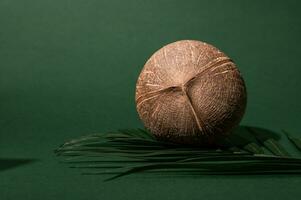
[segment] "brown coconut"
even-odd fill
[[[245,110],[246,104],[246,90],[244,82],[239,71],[233,61],[225,54],[218,49],[211,45],[200,41],[188,40],[182,40],[166,45],[154,53],[145,64],[139,76],[136,87],[136,103],[138,113],[146,128],[158,139],[169,142],[187,145],[199,145],[206,146],[215,144],[218,139],[228,134],[241,120]]]

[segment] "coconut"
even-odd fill
[[[228,56],[212,45],[200,41],[188,40],[182,40],[167,45],[158,50],[148,59],[141,72],[137,81],[135,101],[138,113],[145,126],[158,140],[185,145],[193,145],[210,146],[215,144],[222,137],[228,135],[231,131],[241,120],[245,111],[247,95],[244,81],[239,71],[234,63]]]

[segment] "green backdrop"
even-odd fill
[[[79,172],[59,163],[52,151],[60,144],[68,139],[91,133],[122,128],[142,127],[135,109],[134,95],[136,80],[145,62],[152,53],[165,44],[182,39],[193,39],[205,41],[218,47],[231,57],[237,64],[245,79],[248,92],[248,106],[242,124],[264,127],[276,131],[283,128],[298,135],[301,115],[300,103],[301,99],[300,90],[301,22],[300,1],[275,1],[259,0],[255,1],[177,0],[155,0],[149,1],[125,0],[0,0],[0,161],[0,200],[19,199],[192,199],[297,199],[301,196],[301,176],[234,176],[168,177],[135,175],[104,183],[102,176],[82,176]],[[26,164],[17,159],[30,159],[35,160]]]

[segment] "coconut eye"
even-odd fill
[[[236,66],[232,60],[222,52],[213,46],[200,41],[186,40],[182,40],[166,45],[154,53],[145,64],[139,76],[136,87],[136,103],[138,113],[146,128],[160,140],[181,144],[211,146],[220,138],[228,134],[240,121],[244,113],[246,105],[246,90],[244,82]]]

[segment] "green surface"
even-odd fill
[[[135,110],[134,95],[136,79],[145,61],[152,53],[163,45],[181,39],[193,39],[202,40],[217,46],[231,57],[237,64],[245,79],[248,91],[248,108],[242,124],[264,127],[276,131],[283,128],[300,136],[301,101],[300,88],[301,22],[300,3],[296,1],[190,1],[164,1],[64,0],[0,0],[0,196],[0,200],[20,199],[156,199],[299,199],[301,194],[301,176],[216,176],[184,177],[135,175],[114,181],[104,183],[102,176],[83,176],[77,171],[59,163],[52,152],[58,145],[71,138],[90,133],[121,128],[142,127]]]

